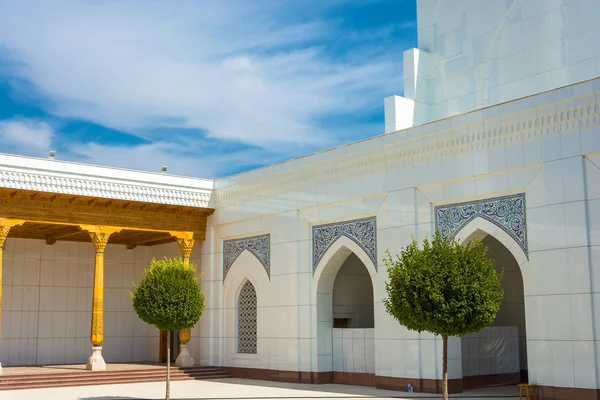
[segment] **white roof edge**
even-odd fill
[[[40,191],[127,200],[208,208],[214,186],[214,180],[177,176],[166,174],[130,170],[101,166],[4,154],[0,154],[0,187]]]
[[[50,173],[54,172],[73,175],[115,179],[126,181],[145,182],[155,184],[163,184],[171,186],[181,186],[192,189],[213,189],[214,185],[214,180],[175,175],[171,175],[167,173],[151,172],[88,164],[64,161],[60,160],[54,160],[0,153],[0,167],[6,166],[26,168],[32,170],[38,170]]]

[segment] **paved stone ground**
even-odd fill
[[[378,390],[373,388],[331,384],[325,385],[314,385],[290,384],[238,379],[223,379],[219,380],[189,381],[172,382],[171,387],[171,400],[241,400],[284,399],[295,400],[305,398],[320,400],[335,400],[367,398],[371,400],[384,399],[439,399],[440,395],[423,394]],[[0,400],[155,400],[164,399],[165,383],[141,383],[134,384],[106,385],[10,391],[0,391]],[[497,388],[468,392],[450,397],[474,400],[480,400],[492,398],[499,400],[518,399],[518,389],[514,387]]]

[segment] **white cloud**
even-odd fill
[[[134,146],[116,145],[100,145],[95,143],[79,144],[73,144],[67,148],[73,160],[93,164],[118,167],[124,167],[123,160],[127,161],[125,166],[132,169],[158,172],[162,166],[168,166],[168,173],[176,175],[187,175],[204,178],[215,178],[219,175],[225,173],[229,174],[238,172],[242,169],[260,164],[276,162],[280,160],[280,156],[258,148],[248,148],[241,150],[229,152],[226,154],[218,153],[195,156],[189,154],[189,149],[182,145],[162,141],[148,144]]]
[[[0,142],[7,151],[15,151],[23,154],[35,156],[40,156],[49,151],[51,146],[53,135],[53,128],[45,122],[33,120],[21,119],[0,120]]]
[[[329,20],[290,18],[290,11],[297,7],[295,1],[247,1],[238,0],[207,2],[184,0],[174,2],[101,0],[90,2],[71,0],[42,1],[30,0],[0,0],[0,45],[15,63],[3,73],[31,83],[44,102],[46,110],[55,116],[82,119],[138,135],[153,144],[138,148],[140,152],[165,150],[164,128],[188,128],[193,132],[205,131],[209,137],[257,146],[267,152],[275,152],[284,145],[288,148],[320,148],[338,143],[340,137],[354,138],[380,134],[383,126],[370,132],[360,133],[346,126],[323,129],[317,122],[333,115],[350,114],[384,107],[382,92],[387,95],[401,91],[401,63],[399,54],[390,55],[384,47],[349,50],[344,62],[325,51],[322,45],[346,35],[344,30]],[[308,0],[305,7],[327,7],[318,2]],[[91,153],[108,146],[88,144]],[[169,146],[179,146],[184,142],[169,142]],[[76,150],[85,154],[83,144]]]

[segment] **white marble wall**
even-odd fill
[[[507,1],[487,0],[419,0],[417,4],[418,26],[418,49],[407,50],[404,54],[404,98],[386,98],[386,133],[403,127],[393,123],[401,114],[403,122],[407,120],[406,114],[413,111],[414,117],[413,126],[440,119],[595,78],[600,67],[600,49],[594,44],[600,36],[600,3],[596,0],[511,0]]]
[[[497,239],[514,257],[523,277],[527,340],[527,364],[531,382],[549,386],[598,388],[595,361],[597,328],[596,295],[597,256],[600,205],[600,158],[600,107],[596,104],[600,90],[600,78],[379,137],[217,181],[215,198],[216,210],[210,221],[209,238],[202,250],[204,276],[216,276],[210,287],[213,304],[224,301],[220,272],[223,239],[268,233],[272,234],[271,279],[265,290],[276,310],[284,310],[292,329],[268,321],[267,335],[277,338],[284,332],[289,339],[283,347],[273,347],[278,354],[262,355],[257,365],[305,371],[326,371],[331,346],[321,340],[319,311],[331,307],[325,303],[319,304],[317,290],[321,278],[331,283],[336,274],[312,272],[311,225],[377,216],[378,270],[369,270],[374,288],[376,374],[383,376],[441,379],[441,340],[433,335],[408,331],[386,314],[382,302],[387,274],[381,258],[387,249],[396,254],[415,237],[420,242],[434,230],[433,206],[525,192],[526,196],[529,254],[525,254],[510,236],[486,220],[474,220],[458,234],[464,239],[479,229]],[[219,338],[231,335],[221,323],[221,309],[202,317],[211,330],[204,354],[212,354],[212,362],[230,363],[218,346]],[[463,377],[460,339],[450,338],[449,378]],[[332,260],[339,256],[337,249],[324,257]]]
[[[301,288],[307,287],[312,275],[309,268],[310,258],[308,247],[308,224],[296,211],[275,216],[246,221],[239,224],[209,226],[207,241],[199,247],[199,257],[202,275],[202,287],[209,303],[199,323],[200,360],[202,364],[219,365],[280,370],[285,371],[310,370],[310,358],[311,348],[316,349],[316,338],[311,341],[311,326],[308,322],[310,313],[316,316],[316,310],[312,310],[310,292],[303,292]],[[237,332],[236,321],[237,292],[246,279],[251,280],[257,292],[258,310],[258,355],[237,354],[236,349]],[[271,233],[271,272],[270,277],[255,256],[246,251],[241,254],[231,267],[225,280],[223,279],[222,258],[222,240],[255,235],[263,233]]]
[[[86,363],[91,352],[90,335],[92,289],[94,266],[94,251],[91,243],[60,242],[50,246],[41,240],[7,239],[3,259],[3,290],[2,337],[0,341],[0,361],[4,366],[19,365]],[[105,252],[105,298],[103,355],[107,362],[133,361],[154,361],[158,356],[158,349],[150,344],[147,339],[153,329],[138,319],[132,308],[129,294],[133,281],[138,281],[142,271],[149,263],[149,252],[147,247],[139,247],[133,250],[126,250],[124,246],[108,245]]]
[[[364,373],[375,374],[375,350],[374,329],[339,329],[333,328],[333,371],[340,372]]]
[[[528,187],[528,222],[531,248],[529,262],[522,267],[524,281],[530,379],[535,382],[564,387],[595,388],[598,384],[596,373],[595,353],[598,349],[595,339],[597,334],[596,317],[594,277],[600,267],[599,261],[594,255],[600,242],[596,240],[598,229],[596,190],[598,186],[598,168],[594,162],[595,156],[580,157],[565,154],[566,146],[557,146],[559,150],[545,163],[539,173]]]
[[[476,333],[463,336],[461,340],[463,376],[476,376],[515,373],[520,373],[519,338],[518,327],[502,326],[485,327],[482,331]]]

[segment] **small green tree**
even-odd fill
[[[198,321],[204,309],[204,296],[200,288],[194,265],[185,264],[181,258],[167,258],[159,260],[152,259],[149,268],[144,271],[141,282],[130,293],[134,309],[141,320],[156,327],[161,330],[167,331],[167,343],[170,343],[170,331],[177,331],[193,327]],[[166,400],[170,399],[170,346],[167,344],[167,359]]]
[[[442,336],[443,344],[443,399],[448,400],[447,365],[447,340],[449,336],[459,336],[480,331],[493,322],[502,302],[503,290],[501,285],[502,273],[495,270],[493,261],[487,257],[487,247],[479,241],[472,240],[463,246],[456,241],[443,239],[440,233],[436,232],[432,241],[424,240],[422,249],[419,248],[415,239],[393,260],[389,252],[384,260],[388,271],[389,279],[386,283],[387,297],[383,302],[387,312],[408,329],[420,332],[425,331]]]

